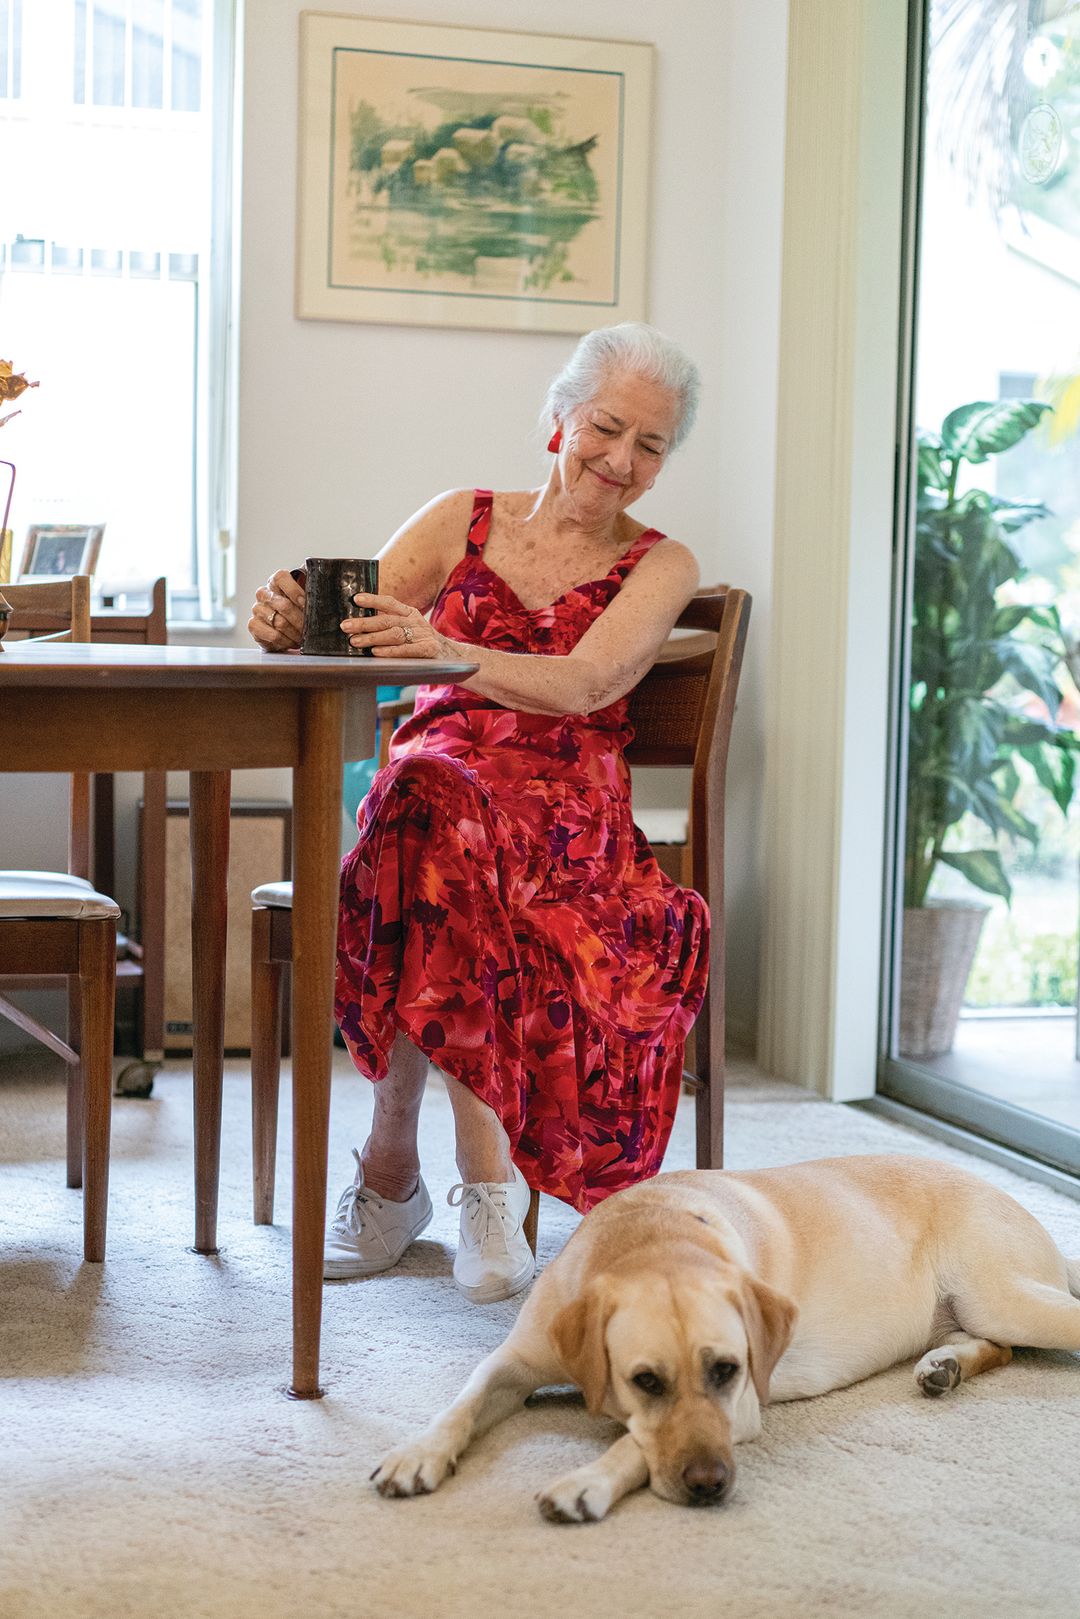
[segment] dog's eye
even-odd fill
[[[635,1385],[648,1395],[658,1397],[664,1394],[665,1388],[663,1380],[652,1371],[642,1371],[635,1375],[632,1380]]]
[[[714,1386],[720,1387],[726,1384],[735,1376],[739,1369],[737,1362],[717,1361],[710,1366],[708,1375],[710,1383]]]

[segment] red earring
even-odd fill
[[[552,453],[558,453],[561,447],[562,441],[562,434],[561,427],[556,427],[552,434],[547,446],[548,451]]]

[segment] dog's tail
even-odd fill
[[[1080,1299],[1080,1258],[1066,1259],[1069,1290],[1073,1297]]]

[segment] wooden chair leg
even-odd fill
[[[251,1020],[252,1137],[254,1182],[254,1223],[272,1225],[274,1214],[275,1172],[282,1034],[282,963],[271,960],[271,933],[273,918],[271,909],[255,907],[252,914],[251,971]]]
[[[230,826],[230,775],[228,771],[190,772],[190,821],[192,902],[193,1071],[195,1144],[195,1251],[204,1254],[217,1254],[217,1235],[225,1005],[225,972],[227,929],[227,881]]]
[[[84,1096],[82,1064],[78,1061],[69,1064],[67,1074],[66,1146],[67,1168],[66,1183],[69,1188],[80,1189],[83,1184]],[[73,975],[68,980],[67,1044],[77,1051],[81,1051],[80,1011],[81,980]]]
[[[531,1251],[535,1257],[536,1251],[539,1205],[540,1194],[534,1188],[531,1192],[529,1209],[523,1224],[523,1230]]]
[[[114,919],[83,922],[79,928],[80,1044],[84,1107],[83,1152],[84,1216],[84,1258],[91,1262],[103,1262],[105,1251],[108,1189],[115,998],[116,928]]]
[[[696,1167],[700,1169],[720,1169],[723,1165],[724,1098],[725,1062],[723,1000],[716,1003],[711,985],[694,1029],[695,1049],[694,1071],[696,1079]]]

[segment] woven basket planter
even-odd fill
[[[963,996],[989,906],[973,903],[931,902],[924,907],[904,909],[903,924],[898,1052],[901,1056],[922,1057],[942,1055],[951,1050]]]

